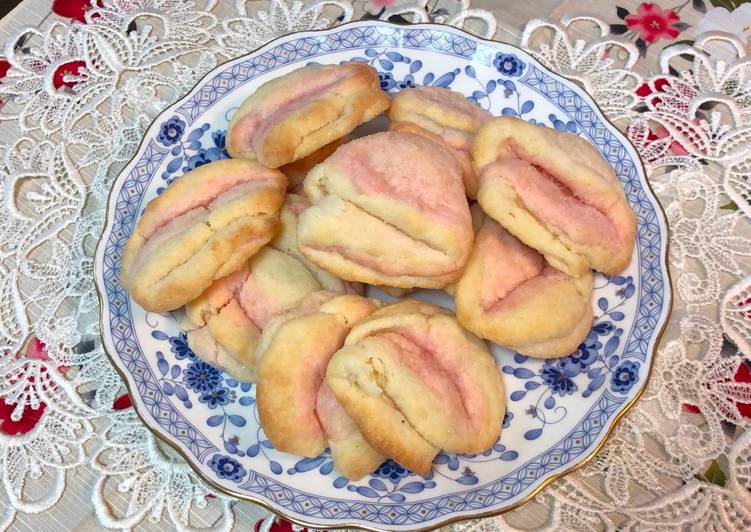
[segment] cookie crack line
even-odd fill
[[[418,351],[442,372],[454,386],[460,405],[463,416],[470,426],[474,427],[475,421],[467,406],[465,396],[460,387],[455,384],[451,371],[435,356],[434,351],[417,342],[412,338],[400,327],[388,327],[380,330],[372,336],[376,337],[383,333],[389,333],[397,335]],[[388,365],[381,359],[370,355],[368,362],[376,376],[382,377],[383,382],[375,381],[381,393],[387,397],[395,405],[399,405],[385,388],[388,380]],[[416,432],[427,442],[435,446],[440,447],[413,425],[399,408],[395,408]],[[429,337],[434,326],[431,318],[424,321]],[[359,377],[355,381],[361,389]],[[378,361],[378,369],[374,363],[374,360]],[[393,346],[398,350],[399,346]],[[367,394],[366,390],[362,391]]]
[[[501,297],[497,297],[492,304],[487,306],[481,304],[481,308],[488,313],[500,312],[499,307],[520,288],[527,283],[539,277],[542,277],[542,269],[540,273],[519,282],[512,288]]]
[[[245,217],[256,218],[256,215],[251,215],[243,214],[233,219],[223,227],[218,229],[213,228],[208,220],[202,220],[197,223],[206,225],[211,232],[201,244],[201,248],[207,244],[209,240],[215,236],[220,231],[227,228],[233,223]],[[187,259],[177,264],[169,271],[162,276],[154,280],[153,285],[157,285],[163,281],[173,273],[178,268],[183,266],[195,258],[190,255]],[[265,213],[262,217],[266,217]]]
[[[233,300],[237,301],[239,307],[245,316],[254,326],[260,330],[262,329],[259,325],[250,315],[250,314],[243,304],[242,299],[240,296],[240,293],[244,287],[244,284],[248,282],[252,273],[252,269],[248,274],[248,275],[243,282],[238,284],[233,291],[233,297],[223,306],[229,305]]]
[[[232,194],[234,187],[245,187],[244,194],[237,195],[235,199],[240,198],[247,194],[251,194],[263,188],[271,186],[271,180],[265,178],[258,180],[244,180],[240,179],[230,184],[224,189],[204,199],[200,202],[194,205],[184,205],[185,209],[179,209],[170,219],[162,219],[152,229],[148,236],[139,230],[139,234],[144,240],[148,240],[166,225],[175,219],[179,217],[201,208],[207,210],[209,214],[216,212],[216,209],[221,208],[221,205],[215,205],[216,201],[226,194]]]
[[[523,201],[514,189],[514,203],[517,208],[523,211],[538,223],[542,227],[548,229],[554,240],[561,244],[567,251],[578,256],[586,258],[586,257],[577,251],[574,251],[571,241],[563,235],[561,229],[554,224],[545,223],[535,216],[531,211],[527,209]],[[507,215],[512,218],[517,219],[516,215],[511,211],[507,211]]]
[[[462,268],[457,268],[440,274],[415,274],[411,273],[405,274],[388,275],[389,279],[396,280],[408,280],[418,276],[424,279],[442,279],[462,271]],[[340,254],[355,262],[354,260],[347,257],[346,253],[342,253],[347,249],[340,246],[321,247],[323,246],[305,245],[308,249],[322,253]],[[357,262],[357,266],[375,276],[380,276],[384,275],[382,272]],[[359,281],[350,279],[349,282],[361,282]],[[411,288],[415,286],[410,286],[405,288]],[[451,284],[447,282],[446,284]]]
[[[336,118],[298,137],[297,147],[294,153],[295,160],[299,160],[301,158],[297,152],[304,139],[321,131],[334,124],[352,112],[352,104],[350,101],[346,101],[347,97],[339,91],[334,91],[329,97],[337,97],[345,100],[345,104],[339,108],[338,107]],[[363,94],[368,93],[367,89],[358,92],[351,96],[352,99],[362,98]],[[318,101],[325,100],[326,98],[319,96],[312,101]],[[301,109],[306,105],[300,105],[294,108],[297,109]],[[306,104],[313,103],[311,102],[307,102]]]
[[[400,332],[398,328],[395,328],[391,331],[404,338],[413,345],[421,352],[428,355],[428,358],[444,373],[448,376],[451,383],[453,384],[459,398],[463,412],[472,425],[473,419],[465,403],[465,396],[455,382],[451,372],[434,354],[435,351],[426,348]],[[432,316],[425,321],[428,328],[428,336],[431,336],[434,325]]]
[[[384,219],[369,211],[354,201],[343,197],[337,194],[333,194],[330,190],[325,189],[327,193],[326,195],[338,198],[342,201],[349,204],[375,219],[392,228],[403,235],[413,240],[422,244],[430,250],[438,252],[451,261],[451,256],[445,251],[436,247],[429,242],[413,235],[392,223]],[[437,273],[433,276],[439,276]]]
[[[346,116],[345,109],[349,111],[351,108],[351,104],[346,107],[340,108],[336,117],[332,120],[323,124],[319,127],[298,136],[295,149],[293,155],[294,160],[298,160],[303,157],[299,156],[298,150],[305,139],[313,135],[330,127]],[[316,101],[324,100],[324,98],[318,98]],[[342,96],[338,93],[335,93],[336,96]],[[301,109],[304,106],[300,106]]]
[[[605,217],[609,221],[608,213],[597,206],[589,202],[578,194],[571,187],[561,180],[552,172],[539,162],[534,161],[532,157],[526,156],[524,151],[517,143],[512,140],[508,140],[505,144],[509,146],[510,150],[518,160],[523,161],[529,164],[546,178],[551,180],[560,188],[564,189],[576,200],[580,203],[593,208]],[[598,176],[603,177],[599,173],[593,170]]]
[[[380,358],[377,359],[381,367],[384,371],[380,371],[375,367],[374,362],[375,357],[372,356],[368,358],[367,363],[377,378],[373,383],[378,387],[379,394],[388,399],[388,402],[381,399],[381,401],[385,407],[391,409],[397,413],[401,419],[401,422],[406,424],[427,443],[434,447],[439,447],[429,440],[421,431],[417,429],[411,421],[405,416],[401,410],[392,405],[397,405],[396,401],[391,397],[385,389],[384,385],[376,381],[384,379],[384,383],[388,378],[385,372],[387,366],[383,362]],[[359,377],[362,373],[355,378],[354,383],[365,395],[371,395],[361,384]]]

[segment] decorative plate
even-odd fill
[[[137,154],[119,176],[111,191],[105,228],[95,257],[95,279],[101,295],[101,326],[104,345],[128,385],[135,408],[155,434],[180,451],[197,472],[220,491],[264,505],[294,521],[312,526],[407,530],[435,527],[450,521],[503,512],[526,501],[548,483],[578,467],[594,455],[624,412],[633,404],[649,380],[655,347],[670,310],[670,288],[666,266],[667,231],[663,213],[649,187],[637,153],[579,85],[550,72],[522,50],[506,44],[482,40],[451,27],[428,24],[405,26],[369,21],[352,23],[324,31],[299,33],[282,37],[248,55],[222,65],[204,77],[189,94],[163,112],[147,131]],[[362,61],[378,69],[382,88],[391,93],[421,84],[452,88],[495,114],[512,115],[545,126],[576,133],[593,143],[614,167],[639,218],[635,256],[626,272],[616,277],[595,276],[595,325],[576,353],[559,360],[534,360],[494,346],[493,351],[504,377],[509,400],[501,437],[491,450],[479,455],[439,454],[428,477],[421,477],[390,461],[362,481],[351,482],[337,474],[328,453],[309,460],[276,451],[260,429],[252,385],[239,382],[194,357],[174,315],[147,313],[133,302],[118,283],[122,249],[145,205],[177,177],[199,165],[227,156],[224,137],[229,117],[248,94],[265,81],[310,63],[339,63],[345,61]],[[433,291],[417,295],[450,307],[451,299]]]

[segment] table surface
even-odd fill
[[[62,530],[67,529],[83,531],[104,529],[95,514],[92,499],[93,486],[100,476],[90,467],[77,467],[68,471],[64,493],[59,503],[48,510],[37,514],[19,512],[10,528],[18,531]],[[556,20],[567,14],[588,12],[614,24],[623,24],[613,3],[605,2],[585,2],[581,0],[538,0],[525,2],[511,1],[473,0],[470,7],[491,11],[499,24],[495,39],[519,44],[523,29],[530,19],[546,17]],[[0,39],[4,42],[22,27],[29,26],[45,30],[55,23],[66,20],[50,11],[51,0],[24,0],[0,21]],[[535,528],[556,523],[555,519],[568,519],[567,523],[575,523],[575,517],[550,516],[551,494],[547,491],[524,506],[506,515],[503,522],[494,520],[492,527],[510,527]],[[645,58],[634,64],[632,70],[646,78],[658,70],[657,56],[663,46],[656,45],[648,47]],[[265,513],[255,506],[244,502],[233,503],[237,523],[244,529]],[[678,315],[672,318],[666,337],[682,338],[680,319],[691,315],[693,306],[677,304]],[[692,11],[682,2],[657,2],[664,8],[686,7],[680,13],[681,19],[696,26],[703,14],[699,11]],[[6,123],[0,126],[0,143],[9,145],[21,134],[18,125]],[[658,478],[664,485],[660,492],[683,489],[687,482],[674,476],[661,474]],[[199,527],[209,527],[216,524],[219,514],[211,509],[202,514],[194,516],[193,525]],[[128,495],[108,486],[106,499],[112,507],[121,507],[128,504]],[[639,485],[628,486],[631,504],[650,500],[650,491]],[[231,16],[235,11],[235,2],[219,1],[212,11],[219,18]],[[747,276],[751,270],[750,251],[738,252],[738,270]],[[600,480],[583,475],[579,477],[582,485],[596,493],[603,488]],[[155,522],[144,520],[137,525],[138,530],[160,530],[167,526],[165,521]],[[633,13],[637,12],[639,1],[618,1],[620,7]],[[718,321],[718,310],[714,308],[704,312],[714,324]],[[723,273],[723,286],[731,284],[740,277]],[[736,425],[740,428],[729,440],[739,436],[748,421],[744,419]],[[743,234],[749,236],[748,219],[743,219]],[[715,5],[726,5],[731,8],[740,2],[714,2]],[[89,453],[97,446],[96,440],[86,443]],[[656,441],[646,445],[650,449],[659,448],[661,443]],[[354,2],[360,13],[365,2]],[[0,514],[7,500],[0,497]],[[101,430],[103,422],[98,419],[95,423]],[[39,482],[48,482],[43,475]],[[601,512],[609,512],[604,505]],[[595,521],[581,521],[591,524]],[[601,522],[595,526],[605,526]]]

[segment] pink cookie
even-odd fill
[[[149,203],[124,248],[120,282],[138,304],[148,311],[161,312],[174,310],[200,295],[214,280],[233,273],[251,256],[272,238],[278,226],[279,210],[283,202],[287,179],[280,172],[266,168],[252,161],[222,160],[201,166],[177,179],[158,197]]]
[[[371,66],[353,62],[339,65],[326,65],[306,66],[264,83],[245,101],[231,119],[227,134],[227,149],[232,157],[256,160],[269,167],[276,168],[307,156],[350,132],[356,127],[383,112],[389,106],[389,97],[380,87],[378,75]]]
[[[299,248],[312,262],[344,279],[400,288],[441,288],[459,277],[469,255],[473,235],[470,216],[459,167],[454,157],[443,147],[418,135],[390,132],[370,135],[347,143],[309,173],[304,185],[305,192],[313,205],[301,215],[298,230]]]

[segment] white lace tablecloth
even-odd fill
[[[751,5],[737,0],[686,0],[656,3],[559,1],[427,0],[206,1],[156,0],[26,0],[0,24],[5,46],[0,67],[0,496],[0,529],[62,530],[191,528],[248,529],[254,525],[289,530],[258,506],[214,494],[179,457],[158,442],[136,417],[120,380],[101,348],[98,326],[98,303],[92,280],[92,253],[102,225],[104,203],[111,183],[134,152],[144,130],[158,112],[187,91],[208,69],[293,30],[322,28],[364,16],[440,22],[462,26],[478,34],[520,44],[552,69],[580,82],[639,149],[670,225],[670,263],[675,302],[670,324],[662,340],[649,386],[640,401],[623,419],[601,452],[586,466],[551,485],[528,504],[500,517],[452,526],[457,530],[489,531],[528,528],[558,530],[694,528],[700,530],[751,529],[751,345],[751,59]],[[576,16],[596,9],[596,16]]]

